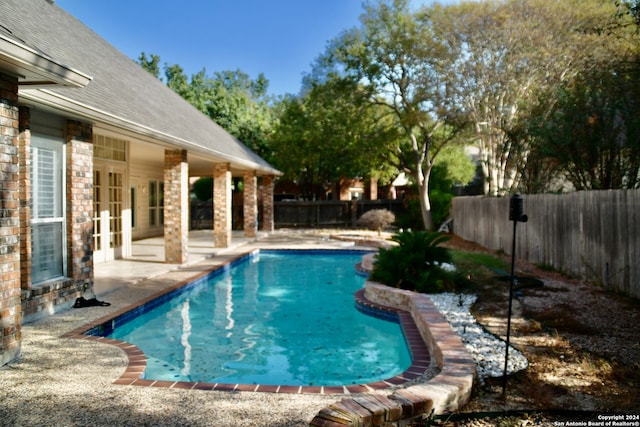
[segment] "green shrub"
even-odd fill
[[[454,284],[454,275],[441,267],[443,263],[450,263],[452,258],[449,249],[438,245],[450,239],[446,234],[422,231],[409,231],[395,234],[392,239],[399,245],[380,250],[370,278],[375,281],[391,286],[424,293],[436,293],[452,289]]]
[[[399,228],[419,230],[424,230],[424,225],[422,217],[421,205],[419,200],[406,200],[405,203],[405,208],[402,213],[398,214],[396,218],[395,225]]]
[[[193,182],[193,191],[198,200],[203,201],[210,201],[213,197],[213,177],[202,177]]]
[[[435,229],[436,229],[449,218],[449,214],[453,197],[452,193],[435,189],[430,192],[431,211],[432,219]]]

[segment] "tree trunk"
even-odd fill
[[[429,194],[429,185],[430,167],[424,174],[420,168],[413,174],[419,190],[419,197],[424,228],[429,231],[433,230],[434,225],[433,222]]]

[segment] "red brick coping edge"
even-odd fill
[[[427,295],[415,293],[390,287],[371,281],[367,281],[364,294],[364,298],[373,304],[399,310],[408,310],[440,371],[438,375],[424,383],[414,385],[394,391],[392,395],[367,394],[341,400],[320,410],[310,423],[311,427],[372,426],[387,427],[405,425],[410,421],[438,414],[455,411],[467,403],[470,397],[475,375],[475,362],[460,339]]]

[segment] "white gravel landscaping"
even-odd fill
[[[481,380],[486,378],[503,376],[504,370],[506,342],[501,339],[489,333],[477,323],[470,311],[470,307],[476,300],[476,296],[468,294],[442,293],[440,294],[430,294],[429,297],[461,338],[467,349],[472,355],[476,363],[478,376]],[[507,371],[509,375],[527,368],[528,362],[525,356],[518,350],[510,346],[508,356],[508,364]]]

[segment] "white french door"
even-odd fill
[[[111,164],[102,164],[97,161],[94,165],[94,262],[107,262],[122,257],[124,241],[124,225],[123,216],[125,209],[125,202],[128,192],[125,186],[125,166],[115,166]]]

